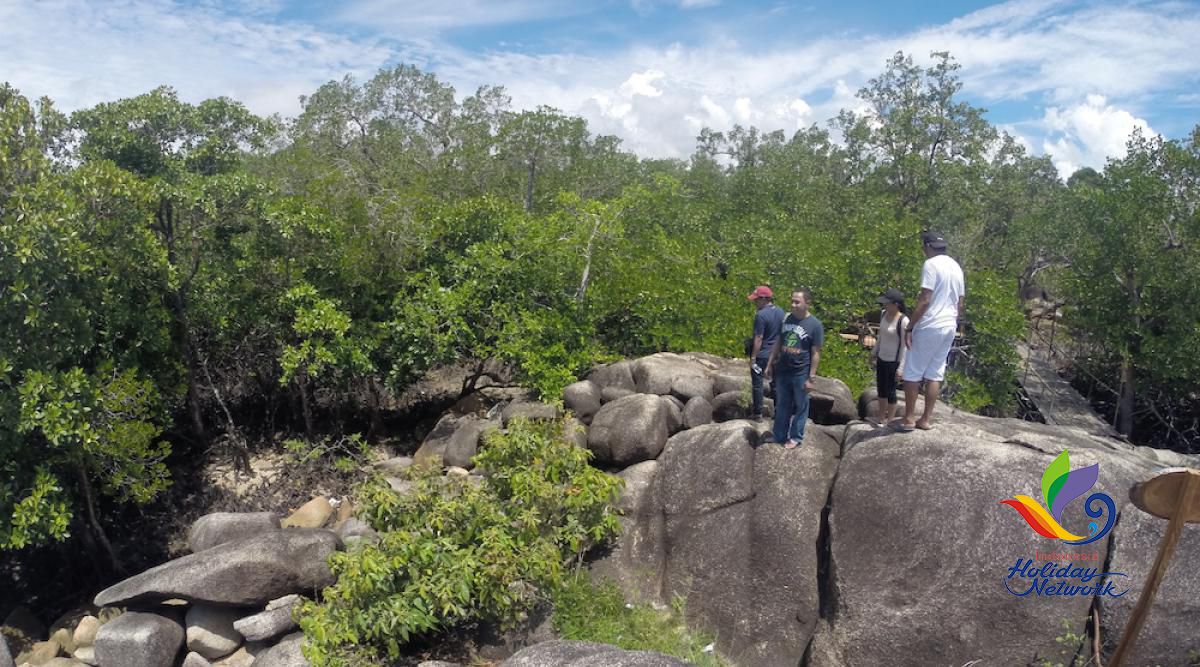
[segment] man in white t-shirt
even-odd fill
[[[922,232],[923,249],[926,258],[922,271],[920,290],[915,307],[906,330],[905,343],[909,350],[905,360],[903,374],[905,398],[905,417],[897,424],[900,431],[917,429],[928,430],[932,428],[931,419],[944,376],[948,355],[955,336],[965,293],[963,272],[958,263],[946,254],[947,244],[943,236],[935,232]],[[914,421],[916,403],[920,381],[926,382],[924,410],[921,419]]]

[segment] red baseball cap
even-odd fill
[[[773,292],[767,285],[758,285],[747,297],[748,300],[754,300],[765,297],[768,298],[773,298]]]

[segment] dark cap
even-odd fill
[[[904,300],[904,295],[899,289],[891,288],[882,294],[876,301],[882,305],[885,305],[889,303],[896,303],[903,306]]]
[[[773,293],[771,288],[765,285],[760,285],[755,288],[747,297],[748,300],[755,300],[759,298],[773,298]]]
[[[947,243],[943,235],[938,232],[926,230],[921,233],[923,244],[937,250],[943,250],[947,248]]]

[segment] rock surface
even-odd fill
[[[858,418],[858,407],[852,393],[847,385],[839,379],[820,376],[815,376],[811,378],[814,387],[810,393],[810,408],[809,419],[816,423],[830,425],[847,423]]]
[[[1176,552],[1161,583],[1132,653],[1127,655],[1127,665],[1186,665],[1190,663],[1190,652],[1200,652],[1200,571],[1197,567],[1197,560],[1200,556],[1200,524],[1186,524],[1177,547]],[[1118,528],[1114,533],[1110,571],[1128,573],[1128,577],[1121,581],[1118,589],[1127,587],[1130,593],[1120,598],[1102,598],[1101,603],[1101,636],[1115,641],[1122,635],[1137,599],[1136,595],[1143,590],[1168,522],[1130,505],[1123,510]]]
[[[601,389],[594,383],[588,380],[584,380],[567,386],[562,394],[565,407],[573,412],[576,418],[584,424],[590,424],[592,419],[601,406]]]
[[[302,633],[293,633],[283,638],[279,643],[256,656],[253,663],[253,667],[308,667],[310,663],[303,657],[302,648],[304,637]]]
[[[236,620],[233,624],[234,629],[250,641],[265,641],[292,631],[298,627],[293,615],[296,605],[299,601],[298,596],[289,596],[283,604],[272,603],[274,607],[268,605],[268,609],[262,612]]]
[[[832,655],[841,655],[846,664],[886,664],[904,665],[961,664],[980,659],[988,664],[1025,664],[1039,657],[1058,656],[1063,647],[1054,639],[1064,633],[1064,619],[1074,633],[1083,634],[1092,596],[1019,597],[1004,590],[1007,582],[1018,592],[1028,589],[1027,581],[1006,576],[1019,559],[1032,559],[1039,551],[1090,554],[1101,571],[1111,535],[1089,546],[1070,547],[1035,534],[1014,510],[998,503],[1019,494],[1040,496],[1040,483],[1047,466],[1064,447],[1069,448],[1072,468],[1100,463],[1098,490],[1106,491],[1124,506],[1130,483],[1151,469],[1138,459],[1117,453],[1109,444],[1080,432],[1010,420],[993,420],[961,414],[939,422],[936,430],[904,434],[852,424],[832,497],[830,517],[830,612],[835,620],[820,643]],[[1087,517],[1078,508],[1063,514],[1064,528],[1087,535]]]
[[[595,453],[597,462],[628,465],[657,457],[667,441],[669,426],[669,409],[664,401],[657,395],[634,394],[604,405],[594,418],[588,433],[588,447]]]
[[[540,643],[522,650],[503,662],[501,667],[686,667],[688,663],[664,654],[645,651],[627,651],[611,645],[588,642],[559,640],[554,640]]]
[[[202,551],[224,543],[259,535],[263,533],[280,530],[280,516],[272,512],[242,513],[219,512],[205,515],[196,520],[190,529],[188,541],[190,550],[194,553]]]
[[[102,626],[97,633],[95,648],[96,659],[101,667],[171,667],[184,641],[184,629],[176,621],[154,614],[130,611]]]
[[[472,459],[477,452],[481,434],[492,423],[473,415],[459,417],[451,413],[440,419],[413,457],[416,463],[441,461],[435,465],[456,466],[470,469],[473,465]]]
[[[239,609],[198,604],[190,607],[185,615],[186,639],[187,649],[210,660],[217,659],[234,652],[242,643],[243,637],[234,627],[234,622],[244,614]]]
[[[292,592],[310,592],[330,586],[335,581],[325,561],[340,545],[340,539],[331,531],[316,529],[288,529],[228,543],[160,565],[108,588],[97,595],[94,602],[99,606],[157,603],[170,599],[229,606],[257,606]]]
[[[506,429],[514,418],[522,418],[532,421],[538,421],[553,420],[559,416],[559,411],[555,406],[535,401],[514,401],[505,407],[501,414],[502,423]]]
[[[334,513],[334,509],[328,499],[322,496],[316,496],[303,505],[282,521],[282,528],[307,528],[312,529],[324,527]]]
[[[633,378],[632,371],[633,361],[624,360],[610,364],[597,367],[589,374],[588,379],[601,389],[602,395],[605,389],[619,390],[631,393],[636,392],[636,384]]]

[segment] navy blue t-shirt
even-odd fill
[[[769,356],[775,343],[781,332],[785,316],[783,309],[776,305],[772,304],[756,311],[753,328],[754,337],[762,336],[762,342],[758,355],[758,359],[764,359]]]
[[[799,375],[807,377],[811,366],[811,351],[814,347],[819,348],[823,346],[824,332],[823,324],[812,315],[800,319],[789,313],[784,321],[782,329],[779,354],[776,362],[775,371],[776,375]]]

